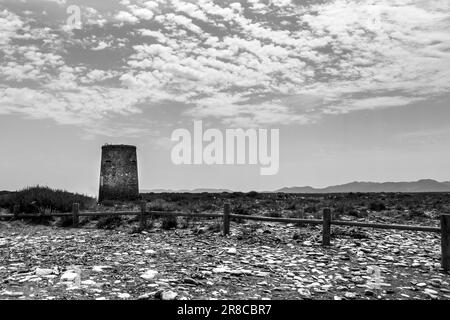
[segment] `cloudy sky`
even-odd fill
[[[0,0],[0,189],[18,189],[28,185],[42,184],[95,195],[98,189],[100,148],[104,143],[124,143],[138,146],[140,188],[228,188],[238,190],[271,190],[285,186],[310,185],[317,187],[354,181],[406,181],[428,178],[450,181],[450,2],[446,0],[247,0],[240,1],[187,0]],[[259,166],[227,166],[173,165],[170,159],[170,135],[175,128],[193,129],[193,120],[203,120],[204,126],[212,128],[278,128],[280,132],[280,170],[276,176],[259,176]],[[80,23],[72,23],[73,5],[80,9]]]

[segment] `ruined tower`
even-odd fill
[[[98,202],[101,202],[105,200],[134,200],[138,199],[139,195],[138,181],[137,162],[136,147],[129,145],[111,145],[105,144],[102,148],[99,196]]]

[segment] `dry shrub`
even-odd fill
[[[173,229],[177,228],[178,224],[177,217],[175,216],[164,216],[162,220],[162,223],[161,228],[165,230]]]
[[[106,229],[110,230],[120,226],[122,222],[122,218],[120,216],[112,215],[110,216],[105,216],[100,218],[96,225],[97,228],[102,229]]]

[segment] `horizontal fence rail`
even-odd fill
[[[192,217],[215,218],[221,218],[224,216],[222,214],[212,213],[199,213],[173,212],[151,211],[146,211],[144,214],[146,216],[181,216]],[[89,217],[104,216],[112,216],[116,215],[123,216],[135,216],[143,214],[140,211],[118,211],[114,212],[112,211],[110,212],[79,212],[77,215],[80,217],[85,216]],[[74,213],[49,213],[45,214],[20,214],[16,215],[8,214],[0,214],[0,218],[28,218],[51,217],[72,217]]]
[[[79,204],[74,203],[71,213],[54,213],[24,214],[19,212],[17,207],[14,208],[13,214],[0,214],[0,218],[12,218],[16,219],[21,218],[58,217],[72,217],[72,222],[74,227],[79,227],[79,217],[120,216],[139,216],[140,227],[145,229],[147,217],[166,217],[170,216],[174,217],[219,218],[223,219],[223,233],[225,236],[230,234],[230,220],[237,219],[270,222],[292,223],[302,225],[322,225],[322,245],[327,246],[331,244],[331,225],[344,226],[349,226],[365,228],[386,229],[416,231],[437,233],[441,233],[441,262],[442,268],[446,271],[450,271],[450,214],[441,214],[441,227],[409,225],[362,222],[339,220],[332,220],[331,210],[327,208],[323,210],[323,219],[304,219],[244,215],[231,213],[231,205],[225,202],[223,214],[215,213],[194,213],[171,211],[157,211],[147,210],[145,202],[140,204],[140,211],[121,211],[99,212],[79,212]]]
[[[230,218],[242,219],[249,220],[261,221],[270,222],[294,223],[302,223],[314,225],[320,225],[322,224],[322,220],[317,219],[313,219],[281,218],[272,217],[258,216],[242,215],[234,214],[230,214]]]
[[[409,225],[391,224],[369,223],[338,220],[332,220],[332,225],[352,226],[359,227],[366,227],[380,229],[389,229],[406,230],[413,231],[434,232],[438,233],[442,230],[438,227],[421,226]]]

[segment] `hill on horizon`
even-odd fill
[[[441,182],[431,179],[422,179],[417,181],[403,182],[368,182],[356,181],[344,184],[324,187],[325,188],[316,188],[309,186],[301,186],[285,187],[272,191],[256,191],[259,193],[302,193],[306,194],[323,193],[354,193],[358,192],[365,193],[396,192],[406,193],[427,192],[450,192],[450,181]],[[144,189],[140,190],[140,193],[225,193],[230,193],[237,192],[248,193],[248,192],[219,188],[197,188],[195,189],[182,189],[178,190],[168,189]],[[0,196],[5,196],[16,193],[17,191],[0,190]]]
[[[276,190],[276,192],[289,193],[339,193],[360,192],[364,193],[379,192],[403,192],[407,193],[422,192],[450,192],[450,182],[441,182],[431,179],[420,179],[422,180],[407,182],[360,182],[356,181],[345,184],[325,187],[326,188],[314,188],[309,186],[301,187],[287,187]]]
[[[422,180],[407,182],[362,182],[356,181],[340,185],[329,186],[324,188],[316,188],[309,186],[303,186],[285,187],[272,191],[257,191],[260,193],[343,193],[357,192],[366,193],[393,192],[416,193],[417,192],[450,192],[450,182],[441,182],[431,179],[420,179]],[[230,193],[243,191],[234,191],[229,189],[209,188],[199,188],[190,190],[186,189],[175,190],[169,189],[146,189],[140,190],[140,193],[221,193],[226,192]]]
[[[222,189],[216,188],[218,189],[212,188],[198,188],[194,189],[182,189],[178,190],[166,189],[144,189],[140,190],[140,193],[206,193],[221,193],[225,192],[232,193],[235,191],[227,189]]]

